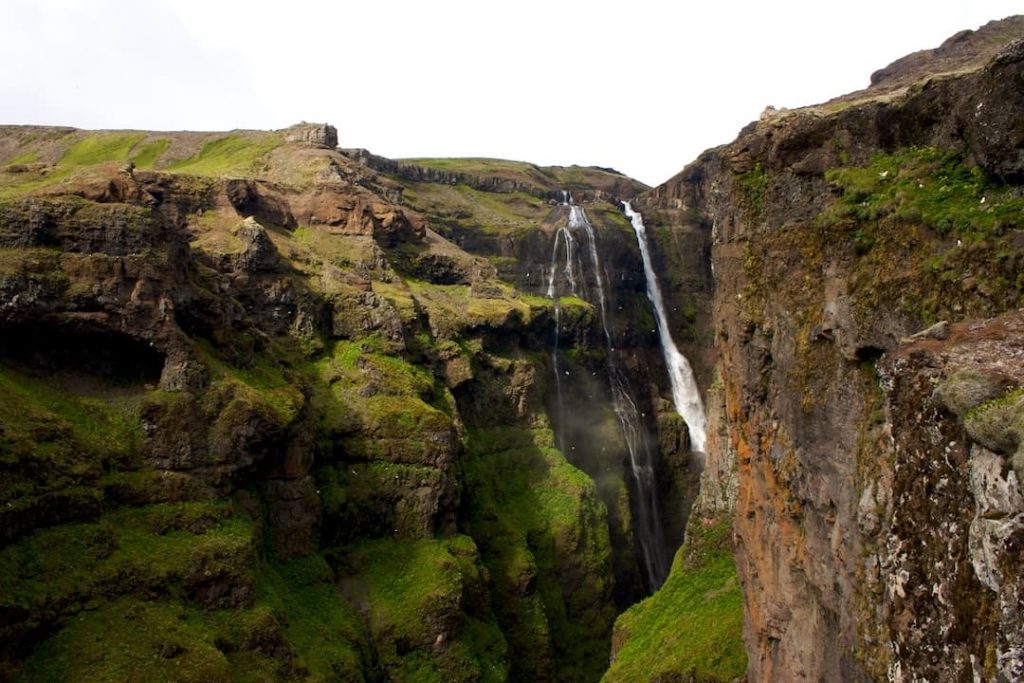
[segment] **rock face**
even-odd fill
[[[334,150],[338,145],[337,129],[329,124],[312,124],[302,123],[287,129],[285,140],[289,142],[298,142]]]
[[[711,243],[714,330],[725,409],[712,415],[712,431],[724,437],[710,448],[704,500],[735,501],[736,559],[745,599],[745,633],[752,681],[843,680],[1014,680],[1019,678],[1020,504],[1017,488],[1018,371],[1012,370],[1020,342],[1017,315],[995,317],[1022,305],[1020,167],[1024,152],[1019,115],[1024,56],[1024,20],[1015,18],[955,37],[933,53],[916,55],[874,75],[872,88],[805,110],[769,112],[728,145],[707,152],[680,175],[643,197],[639,207],[676,233],[702,229]],[[722,474],[709,492],[710,471]]]
[[[0,680],[117,680],[128,669],[155,680],[170,660],[183,680],[594,681],[606,667],[615,607],[640,595],[624,452],[615,437],[605,382],[591,377],[604,366],[605,341],[592,305],[567,301],[559,341],[574,344],[568,366],[590,396],[585,413],[612,438],[598,450],[554,415],[550,351],[555,335],[555,308],[531,273],[549,262],[553,225],[567,222],[567,208],[485,179],[494,196],[478,202],[479,187],[382,175],[338,151],[331,126],[303,125],[286,131],[178,134],[0,128],[3,158],[40,159],[0,170]],[[595,201],[587,206],[609,255],[606,272],[624,284],[608,301],[622,311],[607,322],[650,416],[658,403],[657,354],[645,321],[637,251],[617,206]],[[603,169],[572,169],[581,190],[596,198],[612,182],[635,191],[642,186]],[[692,481],[680,429],[667,424],[664,438]],[[476,255],[447,237],[487,232]],[[525,284],[521,290],[499,277],[495,261]],[[557,434],[580,449],[562,452]]]

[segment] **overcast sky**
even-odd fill
[[[340,144],[390,156],[486,156],[519,159],[545,164],[610,166],[653,185],[664,181],[708,147],[728,142],[767,105],[793,107],[816,103],[866,85],[872,71],[911,51],[934,46],[956,31],[1024,11],[1024,0],[862,0],[840,3],[823,0],[711,0],[700,2],[573,0],[361,0],[258,2],[251,0],[0,0],[0,123],[60,124],[88,128],[223,130],[235,128],[281,128],[301,120],[326,121],[338,126]]]

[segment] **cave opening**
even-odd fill
[[[147,342],[124,333],[94,326],[58,321],[46,322],[34,321],[0,325],[0,362],[15,366],[19,371],[36,376],[72,376],[93,378],[108,386],[131,386],[159,383],[166,356]]]

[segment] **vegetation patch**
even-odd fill
[[[142,170],[152,168],[172,144],[169,139],[159,139],[151,142],[139,145],[135,148],[131,158],[136,167]]]
[[[333,571],[321,555],[314,555],[286,562],[270,561],[262,568],[256,579],[257,605],[270,608],[296,658],[292,669],[305,670],[312,681],[329,681],[340,680],[353,683],[363,683],[362,671],[372,671],[372,660],[367,629],[360,615],[343,598],[337,587]]]
[[[197,175],[214,176],[254,176],[264,169],[264,161],[266,156],[283,142],[279,136],[271,134],[255,135],[232,134],[206,143],[197,155],[171,164],[166,167],[167,171]]]
[[[754,168],[740,175],[738,179],[740,186],[743,190],[751,206],[755,212],[759,212],[763,206],[766,190],[768,186],[768,175],[759,161]]]
[[[0,594],[4,611],[25,616],[20,628],[52,624],[73,615],[98,596],[125,595],[153,598],[161,596],[184,598],[196,604],[219,605],[223,600],[212,587],[219,583],[243,591],[235,594],[244,607],[246,586],[251,586],[251,573],[255,560],[254,526],[246,520],[233,515],[227,503],[208,502],[169,504],[115,510],[90,523],[69,524],[38,531],[0,550]]]
[[[36,162],[40,158],[40,154],[39,150],[28,150],[6,161],[6,164],[11,165],[28,164]]]
[[[606,666],[612,613],[611,596],[611,554],[605,510],[597,498],[594,484],[583,472],[570,465],[554,446],[550,430],[526,430],[509,427],[496,430],[475,430],[468,433],[465,475],[469,534],[477,541],[494,586],[495,610],[509,643],[513,675],[527,681],[554,675],[557,681],[595,681]]]
[[[678,551],[667,581],[656,593],[623,613],[615,623],[617,651],[614,661],[602,680],[608,683],[663,680],[693,680],[724,683],[745,677],[747,662],[742,640],[742,598],[733,561],[728,523],[702,529],[698,520],[689,525],[686,545]]]
[[[942,235],[955,235],[975,242],[1004,234],[1007,230],[1019,227],[1024,216],[1024,199],[1019,192],[986,175],[979,168],[966,165],[962,155],[933,148],[912,147],[893,154],[879,154],[866,167],[841,167],[827,172],[826,179],[842,191],[841,200],[833,210],[832,217],[852,217],[859,221],[876,220],[891,213],[909,222],[920,222]],[[859,237],[867,248],[867,234]]]
[[[64,490],[68,495],[96,497],[79,487],[94,486],[103,473],[119,469],[133,469],[139,466],[138,455],[142,437],[140,418],[141,394],[112,391],[91,395],[77,395],[63,389],[46,378],[30,376],[6,363],[0,362],[0,470],[3,474],[0,490],[0,504],[7,506],[5,513],[14,513],[16,508],[34,509],[43,502],[33,497]]]
[[[109,133],[90,135],[69,148],[62,157],[59,163],[64,166],[85,166],[108,162],[126,161],[133,147],[146,136],[142,133]]]
[[[18,680],[27,682],[69,681],[73,680],[118,683],[125,681],[151,681],[155,683],[187,682],[192,683],[228,683],[234,680],[230,661],[214,644],[214,634],[200,610],[187,608],[177,603],[155,603],[125,597],[77,615],[53,637],[44,642],[27,661]]]
[[[505,640],[490,610],[485,574],[473,541],[465,536],[448,539],[392,540],[367,541],[349,548],[339,559],[339,572],[352,600],[364,602],[369,614],[369,623],[381,664],[389,680],[404,683],[434,682],[439,683],[499,682],[507,679],[508,668]]]

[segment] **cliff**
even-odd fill
[[[713,358],[716,353],[723,410],[712,413],[712,430],[724,437],[709,453],[709,468],[718,474],[714,509],[732,511],[751,681],[1018,680],[1024,673],[1020,617],[1022,512],[1019,494],[1019,326],[1024,260],[1024,127],[1024,19],[1017,17],[956,35],[936,50],[909,56],[874,74],[870,88],[814,107],[789,111],[768,110],[729,144],[708,151],[676,177],[637,200],[652,222],[681,241],[698,234],[711,243],[707,274],[712,280]]]
[[[278,132],[167,133],[0,127],[0,613],[0,680],[192,680],[593,681],[606,669],[615,609],[632,602],[663,578],[645,571],[635,518],[641,512],[606,373],[622,367],[648,455],[662,442],[660,524],[656,553],[667,556],[679,542],[696,483],[682,422],[672,418],[634,234],[608,194],[629,198],[646,187],[607,169],[551,168],[489,160],[426,160],[399,163],[336,148],[337,132],[328,125],[304,124]],[[577,252],[557,295],[546,296],[559,230],[568,233],[570,195],[586,220],[594,262]],[[554,388],[588,397],[571,410]]]

